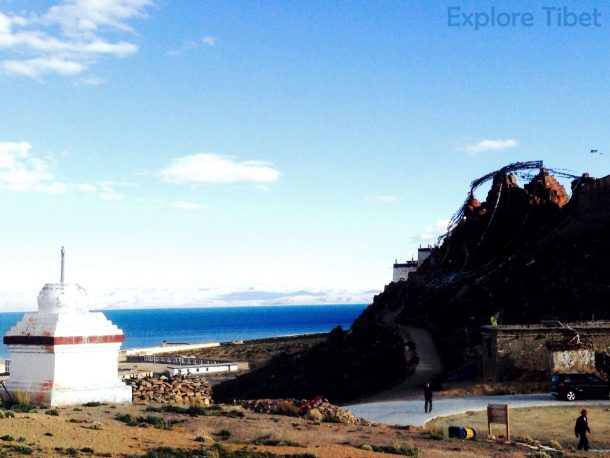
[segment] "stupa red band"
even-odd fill
[[[85,336],[5,336],[3,339],[4,344],[9,345],[59,345],[82,344],[111,343],[124,342],[125,338],[124,334],[119,334],[115,335]]]

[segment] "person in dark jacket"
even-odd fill
[[[430,382],[426,382],[424,389],[425,403],[425,412],[427,413],[432,411],[432,391],[431,384]]]
[[[585,451],[589,451],[589,444],[587,436],[587,432],[591,433],[588,423],[587,413],[588,413],[587,409],[582,409],[581,414],[577,419],[574,430],[576,437],[580,438],[578,446],[578,450],[584,449]]]

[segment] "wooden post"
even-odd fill
[[[506,405],[506,437],[507,441],[510,441],[510,421],[509,416],[508,405]]]

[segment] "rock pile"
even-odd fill
[[[177,376],[173,377],[161,376],[160,378],[148,377],[126,381],[127,384],[132,387],[132,397],[133,401],[151,401],[161,403],[173,403],[187,405],[209,405],[211,401],[212,390],[210,385],[206,379],[198,377],[187,377]]]
[[[340,407],[329,402],[327,399],[320,399],[310,400],[284,399],[259,399],[243,401],[240,405],[246,409],[257,413],[283,415],[300,416],[320,421],[356,425],[371,426],[373,423],[363,418],[357,416],[348,410]]]

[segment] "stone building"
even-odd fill
[[[393,282],[406,281],[408,278],[409,274],[416,271],[418,262],[414,260],[409,261],[405,261],[404,263],[398,263],[396,260],[393,266]]]
[[[418,249],[418,255],[417,260],[411,259],[412,260],[399,263],[396,259],[393,268],[393,282],[406,281],[411,273],[416,272],[419,267],[421,267],[422,263],[431,256],[433,248],[429,246],[421,248],[421,245]]]
[[[540,324],[487,326],[482,327],[481,369],[481,377],[487,381],[529,380],[534,379],[547,380],[551,373],[570,370],[595,372],[595,356],[607,354],[610,348],[610,321],[596,321],[564,324],[555,321]]]

